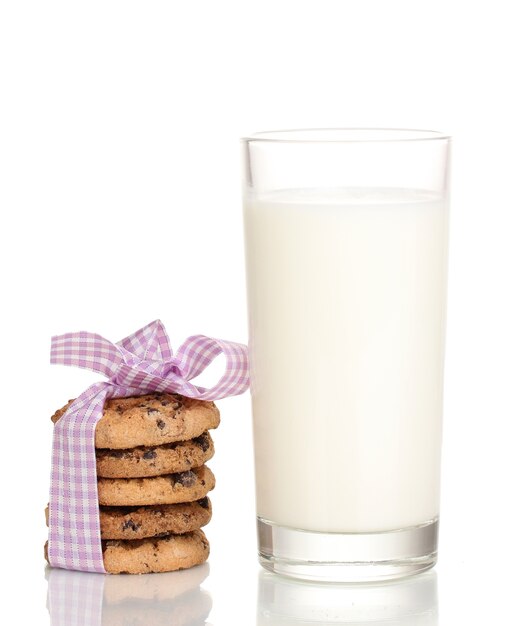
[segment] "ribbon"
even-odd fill
[[[105,375],[109,380],[91,385],[71,405],[54,426],[50,491],[48,556],[51,566],[74,570],[105,573],[102,554],[94,440],[96,424],[102,416],[105,402],[108,398],[133,396],[156,392],[169,392],[203,400],[214,400],[243,393],[249,386],[247,349],[245,345],[197,335],[188,338],[173,356],[169,338],[162,323],[156,320],[115,344],[96,334],[85,332],[69,333],[51,338],[51,363],[80,367]],[[226,361],[225,372],[216,385],[208,389],[191,383],[219,354],[224,354]]]

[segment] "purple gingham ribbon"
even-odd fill
[[[164,326],[157,320],[115,344],[96,334],[85,332],[69,333],[51,338],[51,363],[75,366],[92,370],[108,377],[108,381],[93,384],[76,399],[54,426],[49,514],[49,536],[48,555],[51,566],[74,570],[104,573],[101,543],[94,440],[96,424],[102,415],[105,401],[109,398],[146,394],[152,392],[171,392],[204,400],[214,400],[243,393],[249,386],[247,349],[245,345],[198,335],[189,337],[174,356]],[[208,389],[189,382],[203,371],[222,352],[226,360],[225,372],[216,385]]]

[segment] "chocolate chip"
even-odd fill
[[[190,470],[173,475],[175,484],[180,484],[185,487],[188,487],[194,485],[196,481],[196,476],[193,471]]]
[[[123,525],[123,530],[131,529],[131,530],[135,532],[137,531],[139,527],[138,525],[134,523],[132,519],[128,519]]]
[[[150,450],[146,450],[143,454],[143,459],[149,460],[152,459],[156,458],[157,455],[155,450],[149,449]]]
[[[163,430],[164,429],[166,425],[164,421],[161,419],[157,419],[156,423],[158,428],[161,430]]]
[[[159,403],[163,406],[168,406],[169,402],[167,401],[162,401]]]
[[[153,413],[160,413],[160,411],[158,409],[149,407],[147,410],[148,415],[152,414]]]
[[[200,500],[197,501],[197,504],[201,506],[201,507],[205,509],[209,509],[209,501],[207,497],[205,497]]]
[[[124,408],[122,405],[118,405],[115,407],[115,411],[120,414],[124,412],[125,409]]]
[[[201,448],[203,452],[205,452],[209,449],[210,445],[209,440],[206,434],[201,435],[195,439],[195,443]]]

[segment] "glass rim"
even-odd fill
[[[439,131],[416,129],[369,127],[338,127],[334,128],[312,128],[265,131],[254,133],[241,138],[241,142],[247,143],[252,142],[288,143],[369,143],[429,141],[450,140],[451,136]]]

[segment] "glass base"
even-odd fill
[[[277,525],[265,519],[257,518],[259,557],[260,563],[266,570],[282,575],[305,580],[325,582],[366,582],[395,579],[416,574],[431,568],[435,565],[437,558],[438,519],[417,526],[390,531],[366,533],[330,533],[306,531]]]

